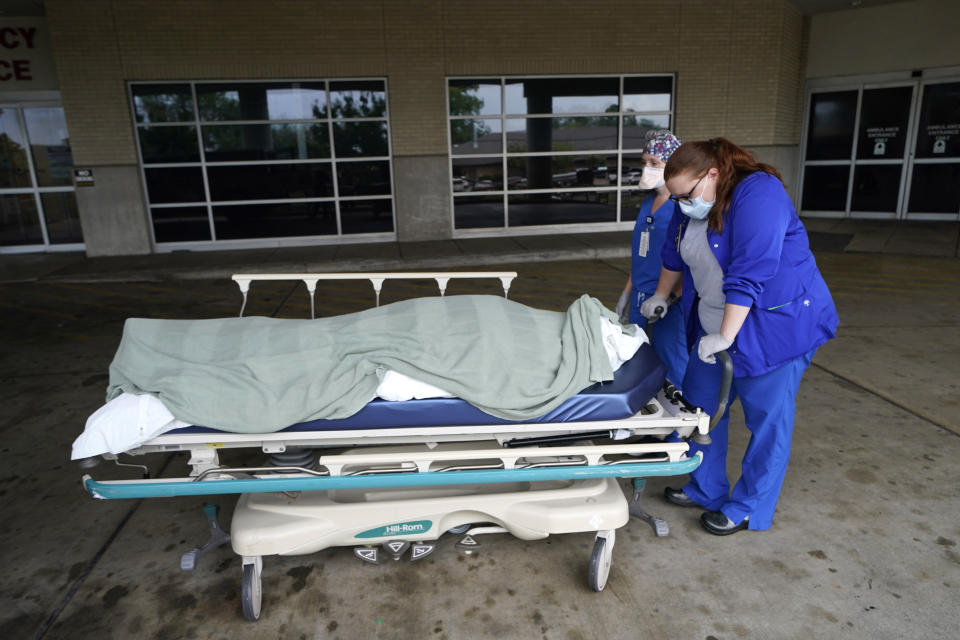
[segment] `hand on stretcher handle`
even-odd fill
[[[708,430],[712,431],[726,411],[732,385],[733,371],[733,366],[732,359],[726,349],[715,353],[722,367],[721,382],[718,397],[718,403],[716,409],[711,417]],[[697,433],[693,438],[694,442],[703,445],[708,445],[712,442],[709,433],[703,434]]]

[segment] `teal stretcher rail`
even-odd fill
[[[147,498],[252,493],[313,491],[320,490],[448,485],[580,479],[604,477],[623,477],[632,478],[677,475],[688,473],[699,466],[703,455],[699,452],[692,458],[676,462],[643,462],[605,465],[440,472],[400,473],[348,476],[286,477],[198,481],[176,480],[96,481],[86,474],[82,481],[83,486],[93,497],[101,499]]]

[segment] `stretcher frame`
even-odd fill
[[[190,476],[180,478],[97,481],[85,474],[81,484],[93,498],[114,499],[240,494],[232,525],[234,551],[242,557],[242,605],[244,617],[252,621],[260,617],[262,556],[311,553],[330,546],[354,546],[358,558],[377,563],[376,543],[396,558],[412,543],[412,561],[432,552],[431,542],[450,530],[466,526],[464,538],[456,546],[468,552],[479,534],[508,532],[525,540],[560,533],[592,531],[597,534],[587,573],[591,588],[602,591],[609,572],[616,528],[624,525],[631,514],[648,521],[658,536],[669,533],[665,522],[644,512],[638,505],[645,477],[687,474],[701,464],[702,455],[688,456],[689,444],[662,440],[674,431],[682,438],[708,438],[710,416],[662,391],[634,416],[616,420],[552,423],[431,426],[241,434],[212,431],[160,435],[125,453],[132,456],[189,451]],[[303,280],[310,296],[312,318],[317,281],[370,279],[378,305],[383,282],[389,279],[434,278],[443,296],[450,278],[499,278],[506,297],[515,272],[365,273],[361,274],[234,274],[243,297],[241,317],[252,282],[259,280]],[[295,450],[355,446],[342,454],[320,455],[312,466],[230,467],[221,466],[218,450],[255,447],[268,454],[284,454]],[[336,503],[336,495],[382,496],[401,491],[403,497],[390,502],[393,526],[359,507]],[[301,534],[293,541],[280,542],[263,533],[275,529],[263,516],[288,520],[293,530],[323,529],[324,535]],[[454,510],[448,514],[429,517],[430,527],[407,532],[388,527],[406,525],[425,505]],[[515,439],[583,436],[585,441],[563,446],[510,446]],[[229,540],[209,512],[212,542],[195,551],[186,569],[192,569],[198,556],[210,546]],[[519,525],[504,514],[522,509],[540,509],[535,527]],[[600,445],[590,442],[601,434],[619,438],[644,437],[644,442],[630,441]],[[633,478],[634,496],[628,504],[616,478]],[[378,498],[369,503],[382,511],[384,503]],[[104,453],[102,457],[120,463],[117,455]],[[478,516],[488,526],[470,526]],[[328,535],[338,524],[342,533]]]

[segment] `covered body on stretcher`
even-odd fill
[[[368,560],[373,544],[421,543],[436,539],[445,532],[464,525],[489,524],[473,532],[507,531],[526,540],[575,531],[597,531],[600,550],[591,557],[591,586],[600,591],[606,579],[614,530],[627,522],[629,506],[615,479],[688,473],[699,464],[699,456],[689,457],[685,438],[706,436],[710,418],[664,391],[664,369],[649,344],[642,344],[606,382],[598,382],[569,397],[544,414],[523,421],[498,418],[455,396],[401,401],[374,400],[348,418],[308,420],[276,431],[241,433],[196,426],[178,427],[147,439],[123,452],[132,456],[185,450],[190,456],[191,474],[187,478],[96,481],[86,475],[83,486],[96,498],[242,494],[232,522],[233,549],[244,558],[244,615],[251,620],[259,616],[259,579],[263,555],[310,553],[331,546],[363,545]],[[271,459],[262,467],[227,467],[220,462],[221,451],[247,447],[259,448]],[[116,452],[104,452],[104,458],[116,458]],[[245,293],[243,276],[237,276]]]

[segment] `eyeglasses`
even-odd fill
[[[675,202],[680,203],[687,205],[692,204],[692,199],[691,197],[693,193],[706,176],[708,174],[704,174],[697,182],[691,190],[685,195],[679,196],[670,195],[669,199]]]

